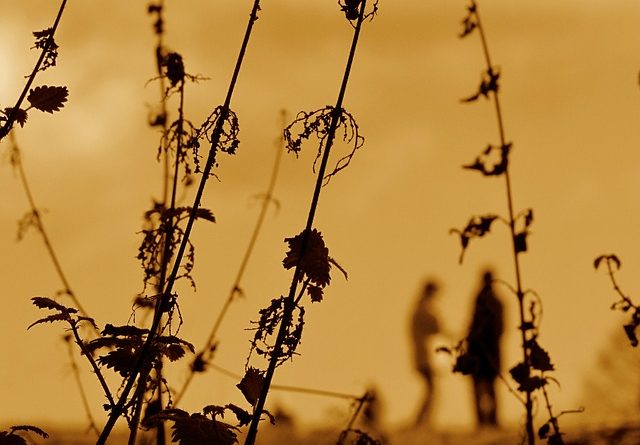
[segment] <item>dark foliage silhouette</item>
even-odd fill
[[[0,445],[28,445],[29,443],[22,434],[29,433],[33,433],[45,439],[49,438],[49,434],[37,427],[29,425],[19,425],[10,427],[7,431],[0,431]]]

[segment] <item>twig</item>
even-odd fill
[[[62,0],[60,7],[53,25],[51,29],[47,40],[33,70],[28,79],[15,105],[8,114],[6,122],[0,129],[0,140],[2,140],[11,130],[18,115],[18,111],[20,108],[42,64],[54,41],[54,36],[65,8],[67,0]]]
[[[282,347],[295,307],[295,299],[297,287],[302,273],[301,266],[301,260],[304,256],[313,224],[321,190],[324,180],[329,156],[342,110],[343,102],[362,24],[365,14],[366,0],[362,0],[349,55],[337,100],[332,113],[332,117],[316,182],[301,245],[300,252],[293,276],[288,296],[285,302],[283,315],[274,346],[268,368],[265,375],[260,395],[254,409],[252,420],[245,441],[245,445],[254,445],[257,436],[258,426],[267,397],[278,359],[282,352]]]
[[[79,368],[74,355],[74,350],[71,344],[71,336],[67,334],[63,338],[63,339],[67,345],[68,355],[75,380],[80,393],[81,399],[89,424],[88,430],[92,431],[98,436],[100,432],[92,415],[86,392],[80,376]]]
[[[132,371],[123,389],[118,402],[112,410],[106,424],[96,445],[104,445],[116,422],[122,413],[128,396],[134,384],[144,365],[149,359],[152,349],[153,342],[158,334],[162,316],[170,304],[172,289],[179,271],[180,266],[204,191],[205,186],[215,162],[215,155],[222,132],[224,123],[229,113],[229,106],[248,44],[250,35],[259,10],[260,0],[255,0],[240,51],[223,106],[211,138],[212,144],[189,217],[183,238],[175,259],[173,268],[162,295],[160,302],[156,308],[152,325],[150,331],[137,359]]]

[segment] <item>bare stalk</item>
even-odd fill
[[[196,359],[201,358],[206,362],[210,359],[209,355],[212,347],[215,345],[218,331],[232,303],[242,291],[240,286],[249,261],[251,257],[257,240],[261,231],[269,206],[274,199],[273,194],[279,170],[280,163],[284,147],[284,139],[281,135],[279,139],[278,148],[268,187],[263,199],[263,203],[251,236],[235,278],[228,295],[222,308],[218,314],[205,344],[196,354]],[[192,363],[187,378],[182,387],[176,395],[173,406],[177,406],[188,389],[196,373],[196,369]],[[286,111],[282,110],[281,114],[282,118],[282,126],[284,127],[286,119]]]
[[[302,274],[301,265],[301,260],[304,256],[307,246],[319,200],[321,190],[324,180],[329,156],[335,136],[336,131],[342,111],[343,102],[362,24],[365,14],[366,0],[362,0],[351,46],[339,93],[335,106],[332,111],[332,117],[316,182],[305,228],[303,234],[300,252],[293,276],[288,296],[285,301],[283,315],[268,367],[264,377],[264,382],[258,399],[255,405],[251,423],[245,441],[245,445],[254,445],[257,436],[258,426],[270,388],[271,383],[279,357],[282,353],[282,347],[295,307],[296,290]]]
[[[81,350],[83,355],[87,358],[99,382],[102,387],[106,397],[111,407],[115,404],[113,397],[109,388],[100,369],[97,364],[93,356],[86,346],[84,342],[79,335],[76,323],[71,323],[71,329],[76,343]]]
[[[172,292],[187,245],[200,203],[204,192],[205,186],[215,162],[215,155],[222,132],[224,123],[229,113],[229,108],[254,23],[257,19],[257,14],[260,8],[260,0],[255,0],[240,51],[221,112],[211,137],[212,143],[190,214],[182,241],[176,256],[171,274],[168,279],[160,301],[155,310],[153,321],[150,331],[139,353],[138,357],[131,373],[125,384],[117,404],[113,408],[96,445],[104,445],[116,422],[123,412],[128,396],[132,389],[138,376],[146,363],[150,360],[152,352],[152,345],[159,332],[162,316],[167,311],[170,304]]]
[[[67,334],[63,338],[67,346],[69,359],[75,380],[80,392],[81,399],[89,424],[89,430],[93,431],[97,435],[99,435],[99,430],[93,417],[85,389],[80,376],[79,368],[74,355],[75,352],[71,343],[71,336]]]
[[[0,129],[0,140],[2,140],[11,130],[18,115],[18,112],[42,64],[54,41],[54,36],[65,8],[67,0],[62,0],[57,15],[46,42],[38,59],[14,107],[8,113],[6,122]]]
[[[525,319],[524,295],[521,274],[518,251],[516,244],[516,232],[512,189],[508,165],[504,173],[506,185],[507,199],[509,215],[509,226],[512,242],[513,259],[515,268],[516,290],[516,295],[518,300],[520,323],[521,338],[523,355],[523,362],[530,370],[530,359],[527,346],[527,331]],[[533,424],[533,403],[531,390],[527,390],[525,395],[526,423],[526,432],[529,445],[535,444],[535,436]],[[475,0],[472,0],[471,3],[474,9],[474,13],[478,30],[481,38],[484,55],[488,73],[493,69],[484,30]],[[498,90],[493,91],[492,97],[495,107],[501,147],[507,146]]]

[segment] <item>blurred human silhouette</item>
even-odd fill
[[[472,373],[475,403],[478,426],[497,426],[497,404],[495,390],[495,383],[501,368],[500,345],[500,338],[503,332],[503,306],[493,290],[493,273],[489,269],[483,273],[481,288],[476,297],[473,315],[467,339],[468,353],[475,360],[474,372]]]
[[[429,280],[425,284],[422,292],[416,303],[413,313],[411,324],[411,335],[414,351],[414,364],[424,383],[424,393],[423,400],[418,411],[415,423],[416,426],[426,425],[430,422],[434,391],[433,372],[431,364],[431,356],[430,339],[440,331],[439,323],[434,311],[433,304],[433,300],[439,288],[438,284],[434,280]]]

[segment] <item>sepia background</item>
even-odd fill
[[[459,242],[448,230],[463,227],[472,214],[507,213],[504,182],[461,169],[489,143],[499,143],[492,103],[461,104],[458,100],[476,91],[484,64],[478,36],[458,39],[466,1],[380,0],[379,16],[364,27],[344,106],[355,116],[367,143],[323,191],[315,225],[323,234],[331,254],[349,273],[348,281],[335,272],[324,302],[309,307],[299,356],[277,370],[274,383],[360,395],[371,384],[380,391],[386,423],[399,427],[410,424],[421,398],[421,382],[413,369],[407,322],[424,279],[435,276],[443,286],[436,303],[444,331],[434,345],[454,343],[464,336],[481,271],[490,265],[501,279],[514,282],[507,229],[497,224],[487,238],[472,241],[462,266],[458,264]],[[634,350],[620,338],[623,316],[608,309],[614,298],[606,272],[593,270],[593,258],[602,253],[617,253],[624,263],[618,279],[627,292],[638,292],[640,191],[640,26],[640,3],[630,0],[520,0],[487,0],[479,4],[494,62],[501,68],[501,94],[507,137],[513,144],[511,168],[516,209],[535,209],[528,251],[522,258],[524,286],[535,290],[545,302],[540,341],[550,352],[560,386],[551,386],[555,409],[587,408],[568,422],[598,422],[637,407],[638,385]],[[15,131],[34,194],[73,289],[97,323],[125,324],[130,318],[132,298],[141,290],[142,272],[136,259],[143,213],[161,192],[161,168],[155,159],[159,133],[146,125],[149,112],[158,102],[153,50],[155,41],[144,2],[70,1],[55,39],[61,47],[57,66],[38,76],[36,85],[67,85],[70,92],[68,104],[54,116],[32,111],[26,126]],[[265,192],[281,131],[280,109],[295,113],[334,103],[353,31],[334,1],[265,0],[231,106],[240,117],[241,143],[236,156],[221,158],[218,180],[209,181],[203,202],[217,217],[217,224],[199,223],[195,229],[197,293],[184,285],[178,287],[184,324],[180,336],[200,347],[229,290],[259,210],[258,194]],[[62,324],[25,328],[43,314],[29,303],[32,296],[52,296],[62,286],[36,232],[16,242],[17,222],[29,208],[21,186],[7,159],[9,142],[0,143],[0,230],[2,293],[0,320],[0,427],[16,424],[86,425],[64,342]],[[269,301],[287,291],[291,273],[280,266],[286,249],[283,239],[301,232],[311,197],[316,146],[312,140],[298,157],[285,154],[275,194],[281,207],[270,211],[242,285],[246,298],[235,301],[222,327],[215,364],[241,375],[251,339],[250,322]],[[197,125],[223,100],[252,2],[213,0],[166,1],[166,46],[182,54],[188,72],[210,78],[187,87],[187,117]],[[50,27],[59,3],[48,0],[0,1],[0,107],[12,106],[36,59],[31,32]],[[450,372],[449,358],[437,355],[437,424],[442,427],[473,426],[470,381]],[[344,421],[349,402],[274,390],[267,405],[279,404],[305,425]],[[213,370],[195,381],[181,406],[195,412],[207,404],[242,403],[237,381]],[[505,287],[498,287],[507,316],[503,346],[505,371],[519,360],[516,299]],[[509,425],[521,422],[522,408],[500,384],[500,419]],[[99,387],[82,361],[83,376],[99,426],[105,421]],[[168,377],[175,387],[185,378],[188,361],[172,365]]]

